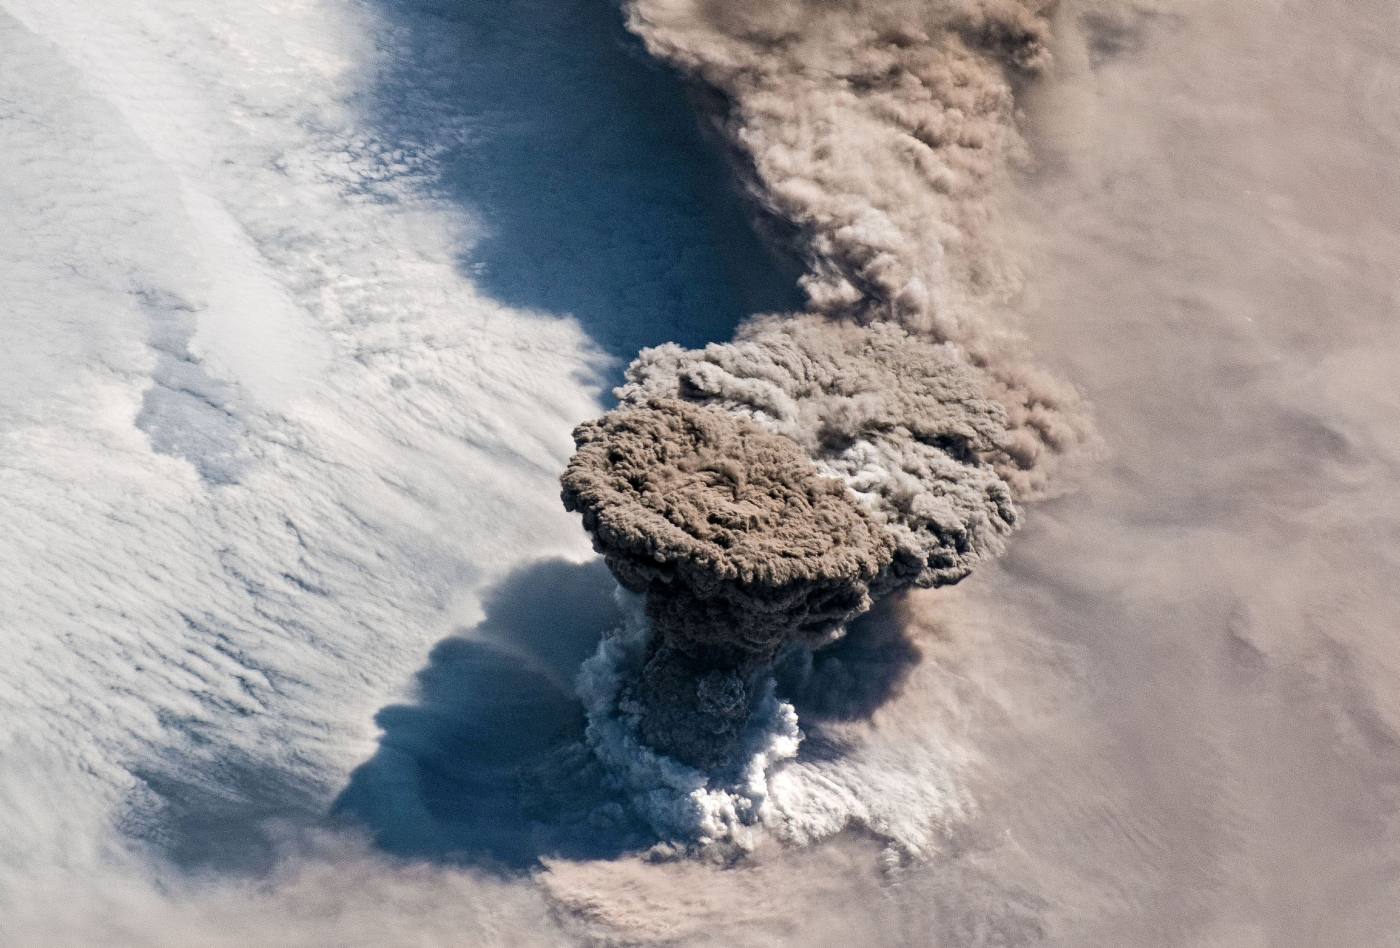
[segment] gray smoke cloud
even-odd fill
[[[805,262],[806,313],[755,317],[731,341],[694,351],[670,344],[643,351],[629,369],[616,411],[575,431],[578,450],[562,478],[565,507],[581,512],[594,543],[624,587],[645,594],[652,637],[639,679],[626,694],[645,744],[696,767],[716,767],[734,748],[773,660],[787,645],[819,646],[876,599],[900,589],[956,583],[1000,547],[1019,520],[1015,502],[1043,494],[1056,462],[1090,437],[1073,390],[1029,367],[1013,338],[985,316],[1014,289],[1015,278],[986,243],[991,193],[1018,150],[1013,87],[1045,61],[1047,3],[1040,0],[867,0],[838,4],[808,0],[755,4],[743,0],[632,0],[627,21],[652,52],[710,90],[719,127],[751,198]]]

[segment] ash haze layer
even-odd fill
[[[1088,439],[1087,425],[1071,391],[1037,374],[984,313],[1006,280],[985,236],[992,192],[1018,147],[1013,88],[1047,60],[1047,3],[1014,0],[998,3],[772,3],[639,0],[628,5],[629,24],[650,49],[717,93],[715,117],[751,195],[803,258],[807,313],[754,319],[732,341],[689,351],[673,345],[643,352],[629,370],[614,417],[574,433],[579,449],[563,477],[565,506],[580,511],[595,545],[625,586],[646,594],[653,641],[634,690],[643,739],[658,750],[705,769],[730,757],[772,662],[782,648],[818,646],[878,598],[904,588],[957,583],[1018,523],[1014,501],[1043,489],[1055,459]],[[794,494],[812,495],[812,478],[828,479],[823,504],[793,503]],[[796,443],[807,463],[776,449],[766,430]]]
[[[1029,418],[1003,369],[997,299],[1016,312],[1034,360],[1084,388],[1110,455],[1067,496],[1034,505],[1009,550],[958,586],[885,598],[829,647],[780,658],[750,759],[769,763],[721,803],[769,826],[739,863],[647,857],[655,834],[608,849],[634,800],[607,782],[629,765],[660,789],[651,816],[670,819],[709,778],[644,751],[612,709],[647,653],[634,637],[598,635],[621,621],[610,575],[557,499],[572,428],[602,414],[634,353],[669,363],[638,397],[675,398],[669,368],[707,386],[692,404],[781,435],[858,499],[884,479],[852,483],[802,413],[845,398],[839,358],[785,395],[806,343],[764,348],[751,377],[741,315],[796,312],[693,129],[685,98],[603,0],[0,1],[0,518],[0,943],[27,946],[459,945],[898,946],[1394,947],[1400,926],[1400,696],[1397,692],[1400,300],[1400,14],[1389,0],[1063,0],[1049,18],[1048,62],[1014,73],[1017,142],[979,200],[948,206],[945,291],[970,295],[944,311],[988,338],[812,311],[847,340],[919,338],[964,368],[927,377],[937,402],[958,406],[968,377],[1017,432]],[[1041,492],[993,454],[989,469],[1018,502]],[[765,82],[763,70],[734,55],[724,82]],[[731,156],[759,205],[758,160]],[[574,684],[581,665],[592,683],[586,720]],[[790,145],[838,131],[815,120]],[[780,242],[796,243],[769,212],[761,223]],[[762,23],[775,51],[796,35]],[[972,411],[972,438],[997,414]],[[823,50],[839,66],[856,43]],[[588,726],[617,738],[582,745]]]

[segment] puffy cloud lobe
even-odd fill
[[[818,316],[757,319],[741,329],[735,341],[690,352],[672,344],[644,351],[633,364],[619,393],[624,404],[661,397],[678,398],[745,417],[796,442],[821,472],[842,479],[895,543],[896,554],[874,586],[881,591],[904,585],[934,586],[961,580],[980,557],[1000,550],[1001,537],[1014,527],[1017,516],[1005,474],[1016,469],[1007,411],[988,393],[988,378],[969,364],[958,348],[885,322],[862,326]]]

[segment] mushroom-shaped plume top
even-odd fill
[[[581,513],[595,545],[623,586],[648,593],[652,620],[674,646],[689,651],[771,654],[785,640],[816,639],[869,606],[869,585],[891,561],[895,545],[839,480],[820,475],[796,443],[731,413],[662,398],[613,412],[574,431],[577,450],[562,479],[564,505]]]

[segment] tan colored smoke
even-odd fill
[[[980,557],[996,552],[1017,519],[1007,478],[1017,469],[1007,411],[988,394],[989,378],[969,365],[957,348],[887,322],[860,325],[814,316],[755,319],[740,330],[734,341],[690,352],[672,344],[643,352],[628,370],[628,383],[618,391],[625,405],[661,397],[679,399],[745,417],[795,442],[821,473],[841,479],[895,543],[895,557],[875,585],[879,592],[906,585],[937,586],[962,579]]]
[[[624,586],[646,593],[654,640],[634,693],[647,743],[694,764],[714,765],[743,724],[760,674],[785,644],[814,645],[878,597],[905,586],[954,583],[1000,547],[1018,520],[1013,500],[1035,497],[1057,460],[1087,436],[1073,391],[1029,368],[1013,343],[978,316],[1012,284],[987,236],[990,198],[1018,145],[1013,89],[1046,59],[1044,0],[774,0],[631,0],[628,23],[653,52],[714,92],[722,130],[753,199],[789,236],[805,263],[806,314],[754,318],[731,341],[691,352],[671,344],[644,351],[629,370],[618,411],[575,432],[579,450],[563,478],[565,504],[581,513],[596,545]]]

